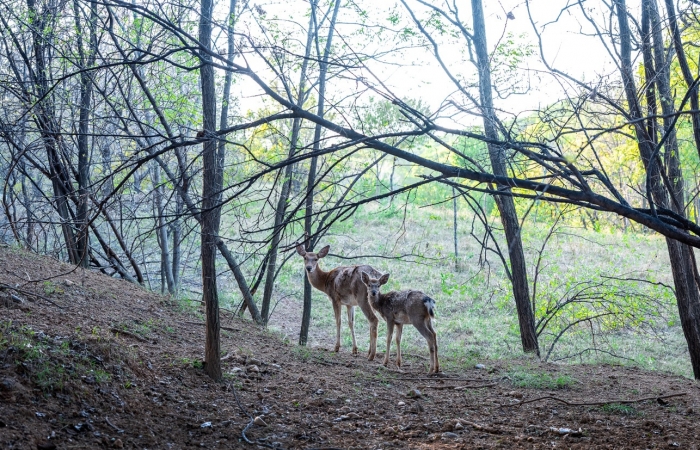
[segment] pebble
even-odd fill
[[[123,441],[122,443],[121,439],[117,439],[113,442],[112,446],[115,448],[123,448]]]
[[[475,367],[477,369],[485,369],[486,367],[485,365],[481,364],[476,364]]]
[[[454,430],[460,430],[464,429],[464,426],[460,423],[462,422],[457,422],[454,426]]]
[[[266,422],[263,420],[261,416],[256,416],[254,419],[254,424],[260,426],[266,427],[268,426]]]
[[[210,422],[205,422],[200,425],[200,428],[210,428],[212,427],[212,423]]]
[[[455,433],[451,432],[446,432],[442,433],[442,439],[454,439],[459,438],[459,435]]]
[[[254,373],[259,373],[260,371],[258,365],[252,364],[247,367],[247,372]]]
[[[405,402],[401,401],[399,401],[398,404],[398,406],[402,406],[401,407],[405,406]]]

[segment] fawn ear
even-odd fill
[[[326,256],[328,253],[330,249],[330,246],[328,245],[324,247],[318,252],[318,258],[322,258]]]
[[[380,277],[379,282],[380,285],[383,285],[387,283],[390,275],[391,274],[387,273],[383,275]]]
[[[296,250],[299,255],[303,257],[304,255],[305,257],[306,253],[304,246],[302,244],[298,244],[300,245],[297,245]]]
[[[367,273],[363,271],[361,273],[361,281],[366,285],[370,284],[369,283],[369,277]]]

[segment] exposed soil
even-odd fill
[[[449,369],[437,377],[426,377],[427,362],[421,354],[409,358],[403,370],[384,369],[380,362],[350,355],[345,348],[338,355],[321,348],[298,348],[244,320],[223,315],[224,382],[214,383],[202,371],[204,326],[200,319],[179,311],[172,302],[126,282],[83,271],[55,261],[13,249],[0,248],[0,282],[20,290],[0,289],[0,449],[102,448],[256,448],[315,449],[444,448],[699,448],[700,390],[696,382],[675,376],[610,366],[563,366],[530,361],[483,361],[484,368]],[[522,370],[547,380],[564,379],[564,388],[516,387],[513,371]],[[573,404],[648,399],[627,404],[576,406],[541,397],[555,397]]]

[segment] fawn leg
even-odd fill
[[[357,349],[356,340],[354,330],[354,306],[347,305],[347,310],[348,322],[351,334],[352,340],[352,354],[356,356],[358,352]]]
[[[432,331],[432,343],[434,350],[434,354],[432,351],[431,353],[434,359],[434,373],[439,373],[440,371],[439,363],[438,358],[438,354],[437,335],[432,325],[432,319],[428,318],[426,326],[431,333]]]
[[[403,324],[397,323],[396,326],[396,337],[397,353],[397,357],[396,361],[397,367],[401,367],[402,363],[401,350],[401,344],[402,330]]]
[[[367,301],[363,302],[358,302],[360,308],[367,319],[369,323],[370,333],[370,343],[368,353],[368,360],[371,361],[375,359],[376,353],[378,330],[378,320],[373,310]]]
[[[429,373],[436,373],[440,369],[437,365],[437,345],[436,334],[432,327],[429,316],[426,318],[421,318],[413,322],[414,326],[427,341],[430,353],[430,368]]]
[[[383,363],[386,366],[388,366],[390,358],[390,349],[392,337],[393,332],[394,324],[391,320],[387,320],[387,346],[385,357]]]
[[[341,318],[341,310],[340,312],[341,307],[340,302],[337,302],[332,299],[331,298],[333,307],[336,324],[336,342],[334,350],[335,352],[339,352],[340,348],[340,340]]]

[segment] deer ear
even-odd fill
[[[323,247],[317,254],[319,258],[321,258],[325,257],[328,253],[330,249],[330,246],[328,245],[324,247]]]
[[[362,280],[363,284],[368,285],[369,283],[369,277],[367,273],[363,271],[361,273],[361,282]]]
[[[383,275],[380,277],[379,282],[380,285],[383,285],[387,283],[390,275],[391,274],[387,273]]]
[[[297,245],[296,250],[299,255],[303,257],[304,255],[305,257],[306,253],[304,246],[301,244],[299,245]]]

